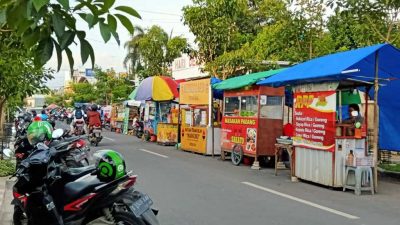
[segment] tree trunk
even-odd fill
[[[0,102],[0,136],[3,136],[4,127],[5,117],[5,99],[1,99]]]

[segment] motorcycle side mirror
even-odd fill
[[[63,129],[57,129],[53,131],[52,136],[53,139],[57,139],[63,136],[64,132]]]
[[[12,154],[12,150],[7,148],[6,148],[2,150],[3,154],[5,157],[5,158],[9,158],[10,159]]]

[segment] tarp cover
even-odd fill
[[[276,70],[272,70],[254,73],[235,77],[225,80],[219,83],[213,85],[213,88],[219,90],[229,90],[241,88],[250,85],[252,85],[264,78],[274,75],[285,70],[286,69],[278,69]]]
[[[400,135],[400,94],[398,94],[400,87],[400,50],[389,44],[380,44],[354,50],[337,53],[313,59],[303,63],[294,66],[273,76],[259,82],[257,84],[261,85],[280,86],[292,84],[312,83],[325,81],[350,80],[359,80],[373,82],[375,74],[375,62],[376,52],[378,52],[379,83],[386,85],[380,87],[378,101],[380,111],[379,136],[379,147],[383,150],[387,150],[400,151],[400,143],[399,139]]]

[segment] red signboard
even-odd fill
[[[232,150],[235,145],[239,145],[242,146],[242,149],[245,154],[254,155],[256,154],[257,138],[257,130],[258,122],[257,118],[239,117],[223,117],[222,121],[221,138],[221,145],[222,149],[228,150]]]
[[[300,92],[294,94],[294,109],[293,116],[294,130],[293,145],[313,149],[325,150],[330,151],[334,151],[335,138],[336,98],[336,91],[322,91],[320,92]]]

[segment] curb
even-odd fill
[[[400,172],[388,171],[379,167],[377,169],[380,176],[384,178],[388,178],[396,182],[400,182]]]

